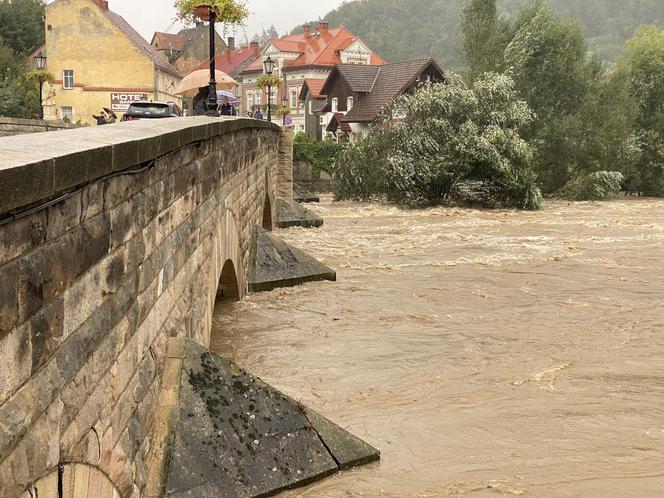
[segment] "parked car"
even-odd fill
[[[120,121],[131,121],[141,119],[170,118],[182,116],[182,111],[174,102],[152,102],[142,101],[132,103]]]

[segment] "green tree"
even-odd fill
[[[27,118],[35,119],[38,115],[39,111],[38,83],[31,79],[25,59],[16,55],[12,49],[0,43],[0,116]]]
[[[336,166],[337,196],[343,198],[365,198],[383,196],[392,201],[409,206],[436,205],[446,200],[487,206],[508,206],[526,209],[537,209],[541,203],[541,195],[529,166],[532,156],[531,148],[518,131],[532,120],[532,112],[524,101],[519,98],[513,82],[508,76],[487,72],[470,87],[458,76],[449,76],[449,84],[428,85],[418,92],[397,98],[388,108],[367,139],[350,145],[341,155]]]
[[[628,42],[624,53],[620,60],[620,68],[629,83],[629,90],[637,105],[636,127],[638,140],[641,147],[641,155],[633,173],[637,178],[639,190],[647,194],[656,195],[664,195],[664,32],[652,26],[639,29],[634,37]]]
[[[587,48],[581,27],[575,19],[560,19],[554,16],[547,2],[540,1],[533,8],[524,10],[518,20],[514,37],[506,48],[505,57],[507,69],[514,79],[519,93],[525,98],[537,117],[525,130],[525,135],[536,147],[535,166],[545,191],[550,192],[557,191],[567,183],[578,163],[579,137],[583,134],[578,112],[590,89],[590,83],[601,73],[601,66],[587,56]]]
[[[0,0],[0,41],[20,55],[27,55],[44,43],[44,10],[45,4],[44,0]]]
[[[503,70],[504,52],[506,47],[510,40],[510,26],[508,20],[499,17],[496,5],[496,0],[469,0],[461,15],[461,23],[462,39],[461,43],[468,69],[470,82],[474,81],[479,75],[485,72],[498,72]]]

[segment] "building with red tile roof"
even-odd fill
[[[286,36],[279,39],[272,40],[263,48],[261,56],[241,72],[243,93],[245,100],[244,112],[253,106],[260,105],[264,107],[267,102],[267,96],[255,86],[256,78],[263,73],[263,60],[268,57],[275,61],[275,74],[283,79],[283,84],[273,92],[272,101],[273,107],[280,107],[284,101],[290,109],[295,131],[305,131],[305,118],[304,107],[299,98],[305,81],[325,80],[335,66],[341,63],[368,65],[382,65],[385,61],[364,43],[361,38],[353,34],[345,27],[330,29],[328,23],[322,21],[316,29],[304,25],[304,33]]]

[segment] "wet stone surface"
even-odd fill
[[[328,280],[336,281],[336,272],[300,250],[287,244],[262,228],[256,227],[252,239],[252,248],[250,256],[250,265],[248,277],[249,291],[254,292],[268,291],[281,287],[289,287],[312,281]]]
[[[373,452],[373,460],[378,459],[378,452],[317,414],[308,412],[305,408],[260,380],[190,341],[186,347],[186,354],[181,378],[179,420],[176,426],[166,487],[166,496],[199,498],[267,496],[315,481],[345,468],[348,461],[366,462],[367,447]],[[340,465],[328,448],[342,448],[359,450],[356,454],[338,453],[343,457]],[[316,428],[335,427],[319,435]]]
[[[295,185],[294,187],[293,198],[295,202],[302,203],[315,203],[320,202],[320,197],[316,194],[315,194],[308,190],[302,187]]]
[[[300,227],[305,228],[314,228],[321,227],[324,223],[323,218],[296,202],[290,203],[280,198],[277,201],[278,220],[276,225],[279,228]]]

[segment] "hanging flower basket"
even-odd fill
[[[178,19],[183,21],[187,24],[195,23],[197,20],[210,21],[210,8],[216,13],[216,21],[222,24],[233,25],[240,25],[245,21],[249,13],[245,5],[246,0],[175,0],[175,6]]]
[[[198,7],[194,7],[194,13],[196,17],[203,21],[209,21],[210,19],[210,7],[208,6],[196,6]]]

